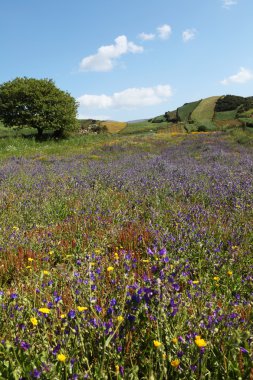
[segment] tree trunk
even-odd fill
[[[38,127],[37,126],[38,135],[37,133],[38,140],[41,140],[42,139],[43,129],[44,128]]]

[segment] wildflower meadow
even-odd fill
[[[253,379],[253,231],[253,151],[250,146],[237,144],[222,133],[203,133],[166,138],[161,135],[111,137],[82,149],[81,144],[69,155],[66,142],[56,155],[42,146],[28,154],[6,151],[6,155],[1,156],[0,180],[0,379],[26,380],[31,379],[59,380],[66,379],[146,379],[150,380],[175,379]]]

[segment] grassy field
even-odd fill
[[[162,129],[167,128],[168,124],[168,122],[164,122],[154,123],[146,121],[142,121],[144,122],[128,123],[128,124],[125,128],[120,131],[119,133],[123,135],[132,134],[143,134],[151,132],[155,132]]]
[[[230,111],[219,112],[215,112],[214,119],[219,121],[222,120],[231,120],[235,119],[237,113],[237,109]]]
[[[15,137],[11,134],[0,140],[0,300],[0,379],[12,380],[29,379],[59,380],[66,379],[158,379],[162,380],[173,379],[195,380],[208,379],[246,380],[252,378],[253,330],[252,224],[253,220],[253,135],[249,130],[234,130],[228,133],[171,134],[167,128],[158,133],[73,136],[67,140],[38,142],[31,138]]]
[[[189,120],[192,113],[194,111],[201,101],[200,99],[199,101],[188,103],[187,103],[181,107],[179,107],[177,111],[178,113],[178,115],[181,121],[185,121],[186,122]]]
[[[127,124],[126,122],[107,121],[106,121],[103,121],[99,124],[106,127],[109,133],[117,133],[125,128],[126,128]]]
[[[214,114],[214,110],[216,102],[219,98],[219,96],[214,96],[202,100],[199,104],[194,110],[191,115],[191,118],[193,121],[200,122],[204,120],[209,120],[210,122],[213,118]]]

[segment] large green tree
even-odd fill
[[[17,78],[11,81],[6,82],[0,85],[0,120],[8,127],[14,126],[29,127],[37,129],[39,139],[45,129],[54,131],[60,136],[66,131],[77,128],[77,122],[76,118],[77,112],[77,103],[73,97],[68,93],[57,88],[51,79],[37,79],[23,77],[25,78]]]

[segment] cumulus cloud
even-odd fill
[[[128,53],[140,53],[144,50],[142,46],[137,45],[132,42],[129,42],[125,34],[117,37],[112,45],[101,46],[98,50],[96,54],[88,56],[82,59],[80,66],[81,71],[100,71],[104,72],[111,71],[115,65],[116,61],[121,56]]]
[[[138,37],[142,40],[144,41],[148,41],[156,39],[155,38],[155,34],[151,33],[147,33],[141,32],[143,33],[140,33]]]
[[[128,108],[132,109],[140,107],[151,106],[155,105],[160,104],[167,101],[172,95],[172,90],[170,85],[160,85],[152,87],[130,88],[124,90],[120,92],[116,92],[111,95],[92,95],[86,94],[82,96],[77,99],[81,107],[94,108],[102,109],[115,108]]]
[[[185,43],[195,38],[196,33],[196,29],[187,29],[182,32],[182,37],[184,43],[185,41]]]
[[[168,39],[170,36],[172,32],[172,29],[170,25],[166,24],[163,25],[157,28],[158,36],[160,38],[164,40]]]
[[[235,5],[239,2],[236,0],[222,0],[223,6],[224,8],[228,9],[233,5]]]
[[[221,84],[226,85],[233,83],[243,84],[253,79],[253,72],[250,70],[243,67],[241,67],[238,73],[230,76],[221,81]]]

